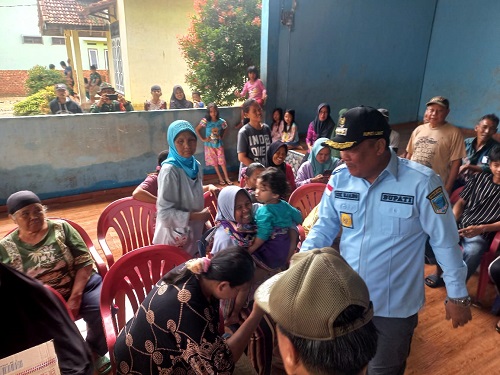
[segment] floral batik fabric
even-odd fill
[[[161,375],[204,374],[233,374],[234,364],[230,350],[225,341],[218,333],[219,321],[219,301],[215,299],[208,300],[202,293],[197,277],[193,275],[173,285],[160,280],[141,305],[135,315],[127,324],[117,338],[115,346],[115,357],[119,374],[157,374]]]

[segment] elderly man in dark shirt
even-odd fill
[[[75,102],[68,97],[67,88],[66,84],[56,84],[55,87],[56,98],[52,100],[49,104],[52,114],[65,114],[82,113],[81,107]]]
[[[488,155],[492,148],[499,143],[493,139],[494,134],[498,131],[499,118],[494,114],[488,114],[481,117],[474,129],[477,136],[465,139],[465,145],[467,156],[463,160],[459,170],[459,175],[454,187],[455,189],[461,186],[464,186],[473,174],[483,172],[491,173]]]

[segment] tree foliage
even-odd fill
[[[36,65],[28,71],[28,77],[25,84],[28,90],[28,94],[32,95],[43,89],[48,86],[52,85],[52,86],[58,83],[65,83],[65,79],[60,71],[52,70],[39,65]]]
[[[27,116],[42,115],[50,113],[50,109],[49,105],[50,101],[56,97],[53,85],[45,87],[34,94],[29,96],[25,99],[19,102],[14,105],[14,110],[13,114],[16,116]]]
[[[195,0],[195,14],[192,18],[189,30],[187,35],[179,37],[179,44],[184,57],[188,65],[186,80],[191,89],[200,92],[205,103],[214,102],[220,105],[230,105],[235,102],[234,89],[241,90],[246,78],[246,70],[248,66],[253,65],[259,66],[260,58],[261,7],[261,0]]]

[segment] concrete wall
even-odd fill
[[[263,40],[269,39],[263,47],[262,58],[268,62],[262,64],[267,73],[263,73],[269,92],[270,98],[267,104],[267,116],[275,106],[295,108],[300,132],[305,132],[308,124],[315,116],[318,103],[327,102],[332,106],[332,116],[336,122],[338,111],[344,107],[351,107],[362,104],[390,108],[392,124],[416,120],[429,42],[431,34],[436,0],[380,0],[314,0],[314,6],[309,6],[303,1],[298,1],[292,29],[280,22],[282,4],[285,11],[291,10],[292,0],[277,1],[263,0]]]
[[[500,3],[496,0],[483,0],[472,2],[465,0],[439,0],[436,13],[429,50],[429,55],[419,109],[419,118],[422,118],[425,111],[425,104],[432,96],[439,95],[446,96],[450,101],[451,112],[448,118],[450,122],[461,127],[472,128],[481,116],[488,113],[500,114],[500,44],[498,40],[500,33],[500,24],[498,19],[500,14]]]
[[[168,102],[174,85],[182,84],[188,98],[191,96],[190,90],[185,83],[185,75],[187,71],[187,65],[182,56],[177,41],[177,36],[186,34],[190,20],[190,16],[194,13],[193,2],[184,0],[174,0],[160,1],[154,0],[126,1],[122,0],[117,2],[121,41],[126,95],[134,104],[141,103],[150,98],[150,89],[152,85],[159,84],[163,90],[163,99]]]
[[[201,109],[146,112],[112,113],[30,117],[0,118],[0,149],[2,153],[0,160],[0,205],[5,204],[7,197],[14,192],[25,189],[34,191],[42,198],[52,198],[120,187],[136,185],[144,179],[147,173],[154,171],[158,153],[167,148],[166,130],[171,122],[178,119],[186,119],[196,126],[206,111]],[[232,126],[240,121],[240,109],[236,107],[219,108],[221,115],[230,126],[224,139],[228,169],[235,171],[238,167],[236,148],[237,130]],[[205,167],[202,142],[198,142],[196,157],[202,164],[205,173],[214,173],[213,168]]]

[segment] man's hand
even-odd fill
[[[461,165],[459,169],[459,174],[462,173],[469,171],[473,173],[478,173],[482,172],[482,168],[480,166],[469,164],[463,164],[465,165]]]
[[[472,225],[462,229],[459,229],[459,234],[460,236],[470,238],[475,237],[483,233],[483,229],[481,225]]]
[[[97,104],[97,105],[99,108],[109,100],[107,97],[107,94],[103,93],[104,94],[101,94],[99,101]]]
[[[468,305],[467,307],[455,304],[451,302],[445,303],[446,316],[446,320],[452,320],[453,329],[460,326],[464,326],[468,321],[472,320],[472,317],[470,308]]]
[[[310,179],[311,182],[316,183],[327,183],[329,178],[328,177],[321,175],[323,174],[318,174],[318,175]]]
[[[118,94],[118,101],[124,105],[128,103],[127,102],[124,96],[120,94]]]

